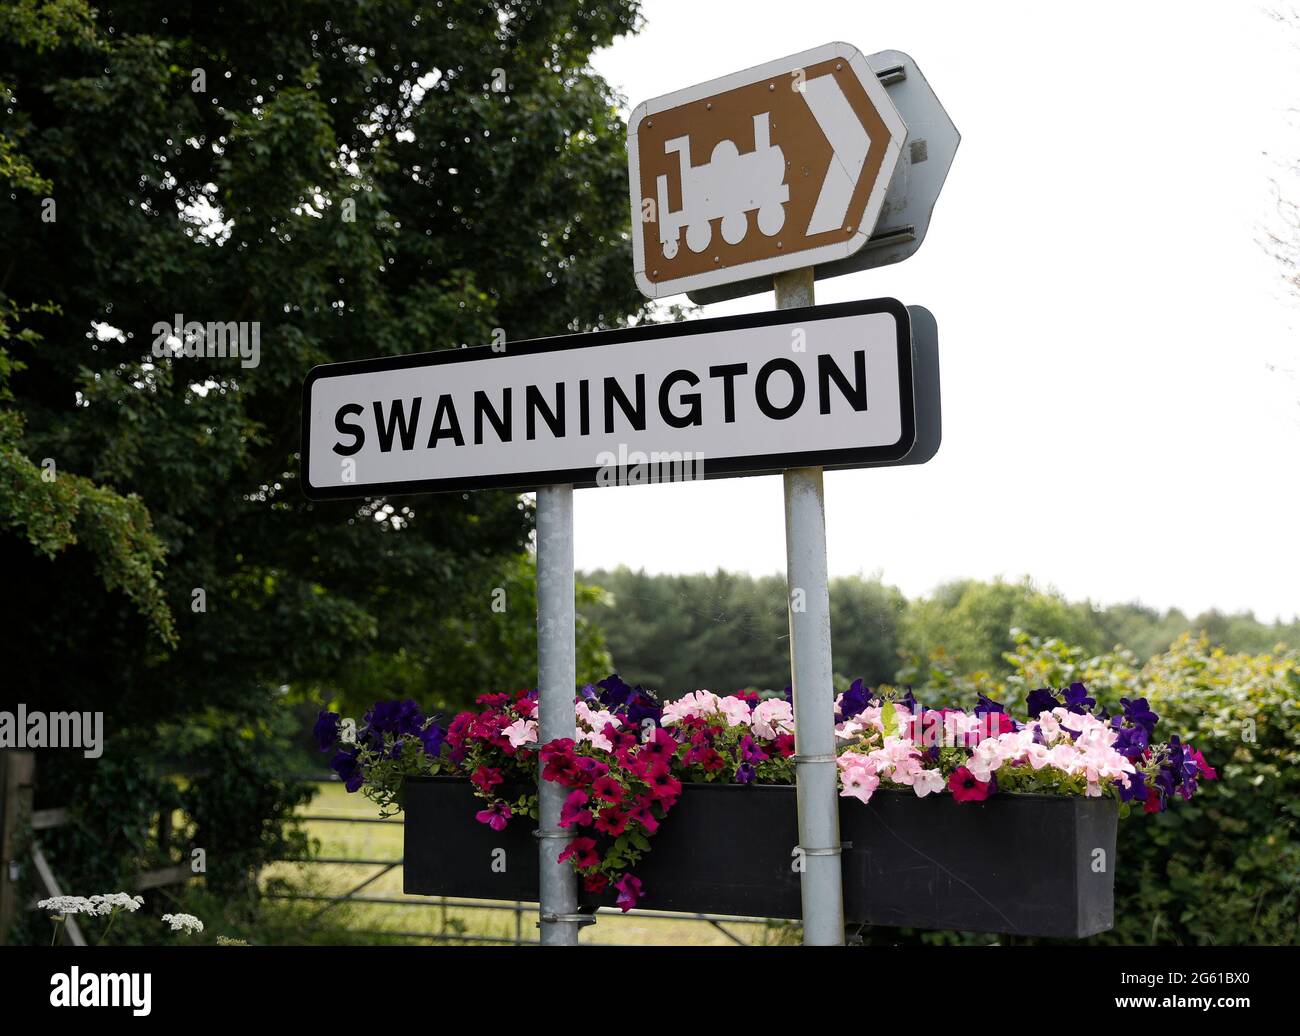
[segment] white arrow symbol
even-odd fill
[[[821,131],[831,145],[833,153],[816,204],[805,233],[808,237],[843,227],[852,196],[870,148],[870,138],[832,75],[828,74],[805,81],[802,93]]]

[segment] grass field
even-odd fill
[[[363,934],[373,932],[415,932],[508,940],[516,938],[536,941],[536,908],[530,905],[522,913],[468,908],[456,901],[403,895],[401,867],[388,871],[358,894],[399,899],[411,905],[353,903],[331,908],[323,916],[336,936],[343,930],[354,933],[357,942],[396,941],[412,944],[452,941]],[[671,917],[623,916],[601,913],[596,925],[584,928],[580,937],[583,943],[653,945],[729,945],[733,941],[708,922]],[[312,838],[320,841],[320,856],[353,859],[397,860],[402,857],[402,829],[400,822],[348,823],[314,820],[304,824]],[[282,878],[297,891],[317,895],[340,895],[382,870],[379,866],[342,864],[280,864],[263,872],[264,883],[275,884]],[[375,818],[374,804],[359,795],[348,795],[338,783],[325,783],[303,813],[318,816]],[[783,923],[727,923],[723,926],[743,943],[759,945],[793,941],[792,929]],[[301,904],[307,915],[326,906],[323,902]]]

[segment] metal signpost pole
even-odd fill
[[[570,484],[540,488],[537,492],[536,583],[539,681],[538,712],[538,744],[545,744],[557,738],[575,738],[576,726],[574,703],[576,680],[573,506],[573,488]],[[539,761],[538,783],[539,795],[540,928],[542,945],[577,945],[579,924],[577,878],[569,863],[556,860],[572,834],[559,826],[566,789],[558,782],[542,780]]]
[[[844,919],[834,734],[834,701],[822,468],[810,467],[785,470],[784,487],[791,667],[796,734],[796,776],[799,842],[803,869],[801,887],[804,945],[843,945]],[[777,309],[788,309],[814,305],[813,268],[807,267],[774,276]]]

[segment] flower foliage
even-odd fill
[[[363,788],[387,816],[400,808],[401,781],[407,775],[440,773],[467,776],[484,805],[475,818],[499,831],[520,814],[537,819],[536,776],[568,788],[558,824],[574,833],[559,859],[570,862],[591,894],[613,893],[624,912],[636,905],[645,891],[633,870],[650,848],[650,840],[679,800],[685,783],[788,784],[794,782],[795,724],[788,688],[784,696],[763,698],[750,691],[721,696],[701,689],[668,703],[614,675],[582,689],[575,699],[576,736],[538,745],[536,691],[482,695],[476,711],[461,712],[445,728],[423,715],[414,701],[378,702],[354,732],[333,713],[322,711],[314,734],[350,792]],[[1146,812],[1162,812],[1174,797],[1191,798],[1201,780],[1217,776],[1199,752],[1175,736],[1162,744],[1153,738],[1158,719],[1145,698],[1121,698],[1121,710],[1112,715],[1077,682],[1059,693],[1040,688],[1027,694],[1027,720],[1018,722],[998,701],[982,695],[974,709],[926,708],[910,694],[874,693],[859,680],[835,700],[840,794],[867,802],[880,787],[926,795],[949,793],[959,802],[979,802],[1001,792],[1115,797],[1125,813],[1136,805]]]

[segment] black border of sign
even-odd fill
[[[597,467],[572,469],[317,488],[310,484],[309,398],[313,383],[323,378],[395,369],[404,369],[614,344],[650,341],[733,330],[889,312],[896,320],[902,435],[894,445],[706,459],[704,479],[777,473],[790,468],[816,466],[832,469],[887,465],[902,460],[915,445],[916,435],[910,314],[899,300],[883,298],[709,319],[656,324],[507,343],[506,352],[495,352],[492,347],[452,348],[431,352],[318,365],[307,372],[302,391],[300,478],[306,498],[316,501],[421,493],[439,493],[489,489],[532,491],[541,486],[571,484],[578,488],[595,486]]]

